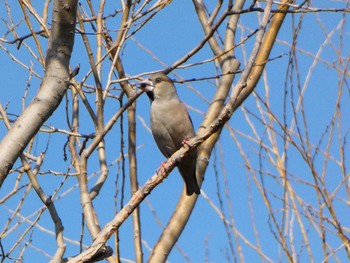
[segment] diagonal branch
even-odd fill
[[[271,5],[271,1],[269,1],[266,10],[263,21],[257,36],[257,40],[249,61],[238,83],[233,91],[229,101],[215,121],[206,128],[197,136],[191,139],[188,145],[185,145],[170,157],[160,170],[149,179],[143,187],[136,192],[125,206],[103,229],[98,235],[90,247],[82,253],[69,261],[70,263],[77,262],[82,262],[92,257],[105,243],[110,237],[131,214],[133,211],[157,185],[161,183],[175,167],[178,162],[191,150],[196,147],[209,138],[216,132],[222,129],[223,125],[229,120],[233,113],[249,95],[254,89],[259,78],[256,72],[260,72],[260,75],[268,57],[270,51],[273,45],[270,45],[268,49],[265,42],[272,41],[277,35],[278,30],[282,24],[285,14],[281,13],[274,16],[272,23],[265,37],[263,43],[262,41],[264,36],[265,28],[268,22]],[[158,261],[162,263],[165,259]],[[281,8],[289,8],[284,6]],[[191,198],[196,200],[196,197]]]

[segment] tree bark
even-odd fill
[[[55,0],[52,19],[52,26],[45,63],[45,76],[35,97],[14,124],[0,143],[0,188],[13,165],[30,141],[37,133],[40,128],[58,107],[69,85],[69,63],[73,47],[77,6],[77,0]]]

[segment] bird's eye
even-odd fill
[[[156,78],[155,81],[156,83],[160,83],[161,82],[161,78]]]

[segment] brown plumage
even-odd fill
[[[174,82],[164,74],[158,73],[152,75],[141,83],[141,87],[147,94],[151,102],[151,108],[150,112],[151,126],[152,133],[158,147],[164,156],[168,158],[181,147],[184,140],[191,138],[195,136],[193,125],[185,105],[180,101],[173,83]],[[193,150],[177,165],[178,169],[185,182],[187,195],[192,195],[193,193],[200,194],[200,190],[196,178],[196,162],[197,154],[196,150]]]

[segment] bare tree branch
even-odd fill
[[[71,54],[73,48],[77,1],[73,0],[62,1],[55,1],[53,14],[52,29],[49,40],[49,47],[47,52],[45,76],[38,92],[36,96],[32,102],[14,124],[7,134],[0,143],[0,187],[1,187],[9,171],[18,157],[41,126],[51,115],[60,103],[66,91],[69,84],[69,62]]]

